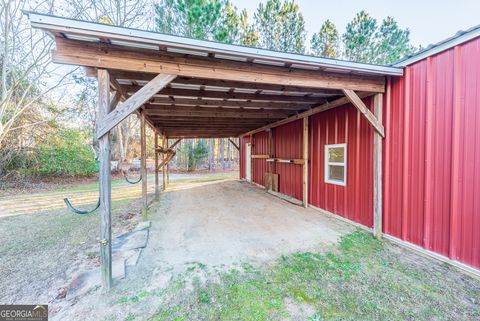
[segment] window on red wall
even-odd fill
[[[325,182],[331,184],[346,186],[346,166],[347,162],[346,159],[347,155],[346,144],[332,144],[328,145],[325,145]]]

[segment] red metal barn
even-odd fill
[[[417,250],[476,273],[480,267],[480,27],[476,27],[431,47],[394,65],[405,69],[402,77],[388,77],[382,110],[385,135],[382,146],[382,186],[383,193],[382,232],[386,237]],[[272,163],[271,173],[278,174],[279,192],[300,201],[305,189],[309,206],[373,229],[374,211],[374,130],[363,116],[351,103],[309,116],[305,129],[299,116],[290,122],[282,121],[249,133],[241,139],[241,178],[245,178],[245,145],[252,142],[252,175],[254,183],[264,186],[266,174],[269,170],[265,157],[278,160]],[[335,170],[343,171],[342,183],[328,183],[326,150],[327,146],[340,146],[345,164],[340,164]],[[301,159],[304,142],[304,130],[308,130],[308,174],[306,188],[302,175],[302,166],[293,160]],[[366,107],[373,113],[373,98],[363,98]],[[271,134],[271,149],[268,143]]]

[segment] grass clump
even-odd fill
[[[221,274],[213,281],[195,284],[193,290],[171,286],[169,298],[151,320],[280,320],[432,320],[471,320],[480,318],[479,296],[480,284],[472,279],[463,279],[461,283],[444,276],[448,273],[455,275],[445,267],[437,266],[437,268],[445,269],[443,281],[427,268],[401,261],[398,248],[385,248],[384,243],[375,239],[365,232],[359,230],[343,237],[337,247],[326,253],[301,252],[283,256],[272,265],[256,268],[248,264],[243,264],[241,270],[232,270]],[[403,255],[414,256],[409,251]]]

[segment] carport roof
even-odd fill
[[[107,80],[114,94],[109,105],[113,108],[119,100],[124,102],[99,123],[98,137],[102,136],[132,112],[139,112],[141,108],[147,122],[156,130],[171,138],[190,137],[235,137],[272,124],[321,111],[349,102],[344,91],[355,91],[362,97],[385,91],[385,76],[402,76],[403,68],[353,62],[280,52],[181,37],[140,30],[28,12],[32,27],[40,29],[54,37],[57,48],[52,52],[53,62],[86,67],[87,75],[97,77],[99,69],[108,71]]]
[[[32,26],[46,31],[52,35],[60,33],[66,38],[93,42],[107,41],[113,44],[135,48],[150,49],[158,50],[163,48],[172,53],[182,53],[197,56],[208,56],[220,59],[238,61],[245,61],[250,60],[254,63],[272,65],[311,70],[320,70],[355,73],[360,74],[401,76],[404,72],[402,68],[318,57],[256,48],[195,39],[184,37],[137,29],[121,27],[106,24],[90,22],[32,12],[25,12],[29,17]]]

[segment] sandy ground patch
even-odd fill
[[[102,296],[101,292],[97,291],[82,298],[77,302],[64,302],[60,304],[61,310],[51,319],[56,320],[100,320],[105,319],[122,320],[130,313],[128,309],[134,309],[137,316],[147,316],[156,312],[160,298],[156,296],[149,297],[150,304],[126,307],[116,303],[132,293],[155,293],[167,286],[174,276],[185,272],[194,266],[208,269],[225,270],[243,263],[253,264],[268,261],[293,252],[313,250],[320,251],[324,248],[329,248],[338,241],[340,237],[355,230],[349,225],[321,215],[315,210],[302,208],[270,195],[258,188],[236,180],[217,182],[192,182],[172,184],[162,196],[160,204],[155,204],[150,211],[149,218],[152,222],[148,246],[142,253],[138,265],[127,270],[127,277],[116,284],[112,292]]]

